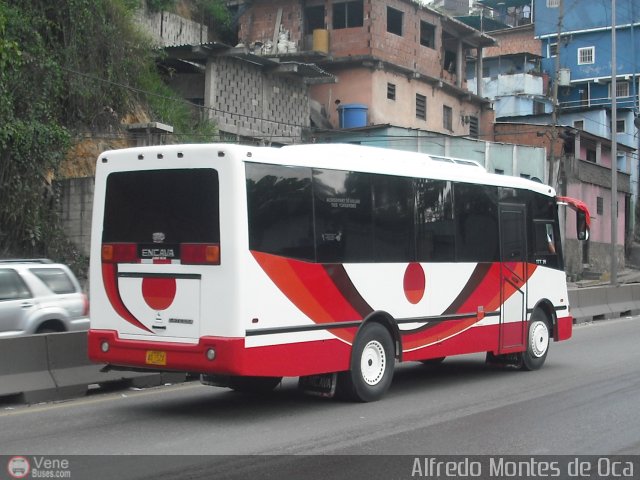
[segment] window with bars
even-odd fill
[[[595,63],[595,47],[586,47],[582,48],[578,48],[578,65],[591,64]]]
[[[548,53],[548,57],[553,57],[557,56],[558,52],[558,44],[556,43],[549,43],[547,46]]]
[[[452,127],[453,119],[453,115],[452,108],[448,106],[444,105],[446,106],[443,106],[443,128],[444,128],[450,131],[454,129]]]
[[[426,96],[420,94],[416,94],[416,118],[424,120],[426,120]]]
[[[396,85],[392,83],[387,83],[387,99],[396,101]]]
[[[546,0],[546,6],[549,8],[558,8],[561,0]]]
[[[616,82],[616,97],[626,97],[630,96],[629,89],[629,82],[625,81],[620,81]],[[609,87],[609,97],[611,97],[612,90],[611,86],[613,85],[610,82]]]
[[[470,116],[469,119],[469,136],[473,138],[478,138],[479,134],[479,124],[478,117],[474,116]]]
[[[596,213],[599,215],[603,215],[604,211],[604,201],[603,197],[597,197]]]

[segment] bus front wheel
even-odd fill
[[[526,351],[522,353],[522,369],[530,371],[537,370],[541,368],[545,362],[549,350],[551,334],[550,331],[550,322],[546,315],[540,310],[535,310],[532,315],[529,323],[527,343],[527,347]]]
[[[367,402],[375,401],[381,398],[391,385],[394,371],[395,355],[394,342],[388,330],[379,323],[372,322],[365,325],[357,336],[353,346],[350,370],[345,372],[340,372],[338,376],[338,392],[341,397],[354,401]]]

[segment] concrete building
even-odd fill
[[[608,271],[610,266],[611,224],[611,140],[570,126],[558,125],[557,134],[553,133],[554,127],[547,122],[545,117],[520,119],[520,123],[510,122],[496,122],[495,127],[495,137],[497,141],[512,142],[543,147],[556,162],[553,166],[556,170],[554,175],[560,179],[560,193],[583,200],[588,205],[591,215],[591,234],[588,242],[579,242],[576,237],[575,215],[571,214],[566,215],[565,226],[565,261],[567,273],[582,275],[585,270],[600,273]],[[616,251],[618,265],[625,266],[624,239],[630,235],[631,219],[632,163],[628,160],[634,155],[634,149],[619,143],[617,147],[620,157],[627,159],[619,167],[617,175],[618,205],[618,218],[617,229],[618,247]]]
[[[304,3],[294,0],[255,0],[251,2],[236,2],[239,12],[239,39],[242,44],[261,48],[267,58],[313,63],[336,77],[337,83],[311,84],[308,92],[316,103],[321,124],[314,122],[315,127],[354,127],[384,123],[454,135],[480,136],[491,131],[493,117],[490,102],[466,89],[466,58],[469,51],[475,52],[495,43],[492,38],[463,23],[413,0],[361,0],[337,2],[326,0],[310,0]]]

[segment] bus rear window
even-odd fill
[[[209,169],[168,169],[162,170],[134,171],[113,173],[108,176],[106,189],[103,236],[103,243],[127,242],[134,243],[150,243],[156,241],[160,235],[163,242],[172,244],[189,243],[220,243],[219,222],[219,183],[217,170]]]

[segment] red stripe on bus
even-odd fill
[[[131,324],[150,333],[154,333],[135,318],[122,302],[118,289],[117,276],[117,268],[116,264],[110,263],[102,263],[102,275],[105,292],[111,305],[119,316]]]

